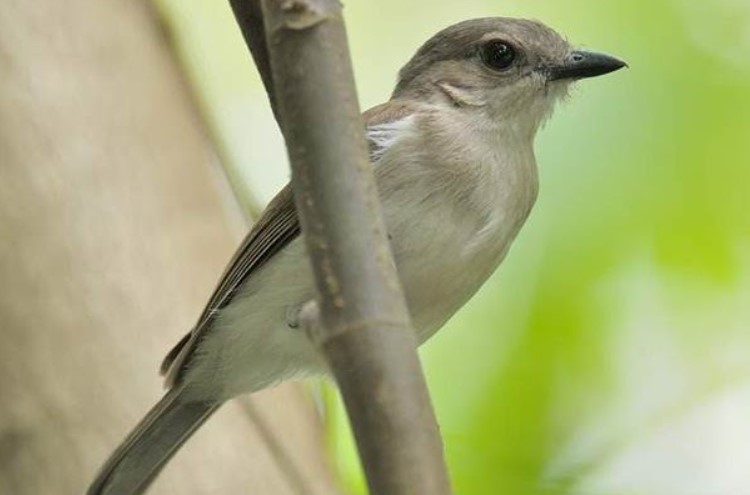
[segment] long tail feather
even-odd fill
[[[87,491],[87,495],[135,495],[143,493],[164,466],[180,447],[218,408],[222,404],[215,402],[188,402],[180,399],[180,389],[173,389],[168,392],[149,412],[110,457],[100,470],[96,478]]]

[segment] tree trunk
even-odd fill
[[[163,392],[156,372],[161,357],[193,324],[238,241],[241,231],[229,218],[238,218],[236,207],[225,200],[229,191],[186,87],[166,47],[150,7],[144,2],[73,0],[67,2],[6,0],[0,12],[0,282],[0,494],[81,494],[99,465]],[[323,452],[319,419],[303,390],[289,385],[228,405],[206,425],[165,470],[150,494],[336,494]]]

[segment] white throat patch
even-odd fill
[[[393,121],[367,127],[366,134],[370,147],[370,159],[371,163],[376,164],[382,157],[411,127],[414,120],[414,114],[409,116]]]

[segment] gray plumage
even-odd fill
[[[414,327],[421,343],[430,337],[468,300],[500,264],[532,208],[539,188],[532,139],[572,80],[606,73],[625,65],[612,57],[574,51],[562,37],[539,22],[504,18],[484,18],[464,22],[445,29],[426,42],[403,69],[391,100],[364,113],[373,165],[392,248]],[[221,403],[241,393],[253,392],[283,380],[324,372],[326,367],[304,334],[295,328],[300,306],[314,299],[312,275],[304,250],[291,192],[288,186],[279,193],[240,246],[194,329],[169,353],[162,368],[168,375],[169,391],[111,457],[90,488],[89,495],[127,495],[141,493],[175,451]]]

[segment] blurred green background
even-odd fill
[[[750,495],[750,116],[750,0],[611,0],[414,2],[353,0],[344,4],[362,109],[388,99],[398,69],[425,39],[446,25],[472,17],[500,15],[537,18],[559,30],[575,43],[614,54],[630,62],[630,70],[580,83],[571,101],[561,106],[536,141],[541,179],[540,200],[502,267],[473,300],[422,351],[457,494]],[[283,147],[261,86],[226,2],[203,0],[158,0],[173,38],[194,84],[236,189],[248,211],[257,211],[286,180],[288,173]],[[332,451],[344,482],[355,493],[365,492],[340,405],[333,404],[331,418]]]

